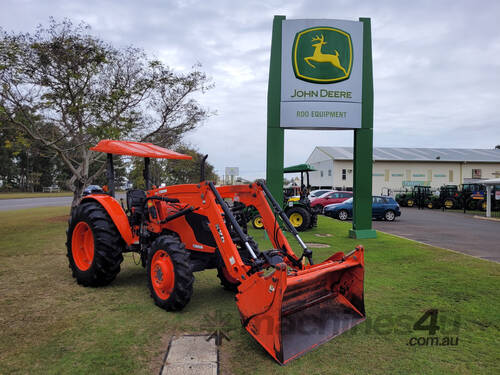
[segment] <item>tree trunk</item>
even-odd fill
[[[82,184],[76,184],[79,186],[75,186],[75,188],[73,192],[72,209],[77,206],[83,193],[84,187],[84,185]]]

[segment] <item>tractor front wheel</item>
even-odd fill
[[[75,208],[69,221],[69,227],[67,233],[67,256],[72,274],[80,285],[94,287],[107,285],[112,282],[120,271],[120,265],[123,260],[122,252],[124,247],[123,241],[116,227],[105,209],[98,203],[94,201],[87,201]]]
[[[257,214],[258,215],[253,216],[252,221],[252,226],[256,229],[263,229],[264,227],[264,225],[263,220],[261,216]]]
[[[193,292],[193,286],[194,278],[190,263],[189,255],[185,249],[185,246],[174,236],[165,235],[157,238],[152,244],[148,256],[146,268],[148,276],[148,285],[152,296],[157,306],[169,311],[177,311],[183,309],[189,302]]]
[[[291,207],[286,213],[292,225],[295,227],[297,231],[304,231],[309,228],[311,220],[311,216],[307,210],[301,207]]]
[[[240,282],[232,277],[229,273],[224,265],[220,265],[222,266],[217,267],[217,272],[218,270],[217,277],[219,278],[224,289],[235,293],[238,292],[238,286]]]

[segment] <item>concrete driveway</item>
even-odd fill
[[[460,213],[426,209],[422,210],[415,208],[401,208],[402,215],[393,222],[379,221],[372,222],[374,229],[411,239],[431,245],[461,252],[473,256],[500,263],[500,222],[477,219],[470,215]]]

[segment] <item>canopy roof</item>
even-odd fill
[[[315,169],[308,164],[301,164],[297,165],[291,166],[284,168],[283,172],[286,173],[293,173],[311,171],[316,171],[316,169]]]
[[[150,143],[145,143],[128,141],[108,140],[101,140],[96,146],[91,148],[90,150],[106,153],[133,156],[154,158],[173,159],[192,159],[191,156],[175,152]]]

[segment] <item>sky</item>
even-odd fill
[[[371,17],[374,82],[374,147],[494,148],[500,141],[500,33],[498,29],[500,1],[463,1],[459,0],[405,1],[305,0],[301,1],[169,0],[134,1],[122,0],[1,0],[0,27],[7,31],[32,32],[38,24],[47,25],[51,16],[58,20],[69,18],[75,23],[83,21],[91,26],[91,33],[119,47],[132,45],[143,49],[181,74],[199,62],[215,84],[214,88],[196,99],[215,114],[203,123],[201,127],[186,136],[186,141],[204,153],[219,175],[223,175],[225,167],[238,167],[242,177],[252,179],[265,176],[267,91],[273,15],[284,15],[288,19],[311,18],[357,20],[361,17]],[[285,130],[285,166],[304,163],[316,146],[353,146],[353,130]]]

